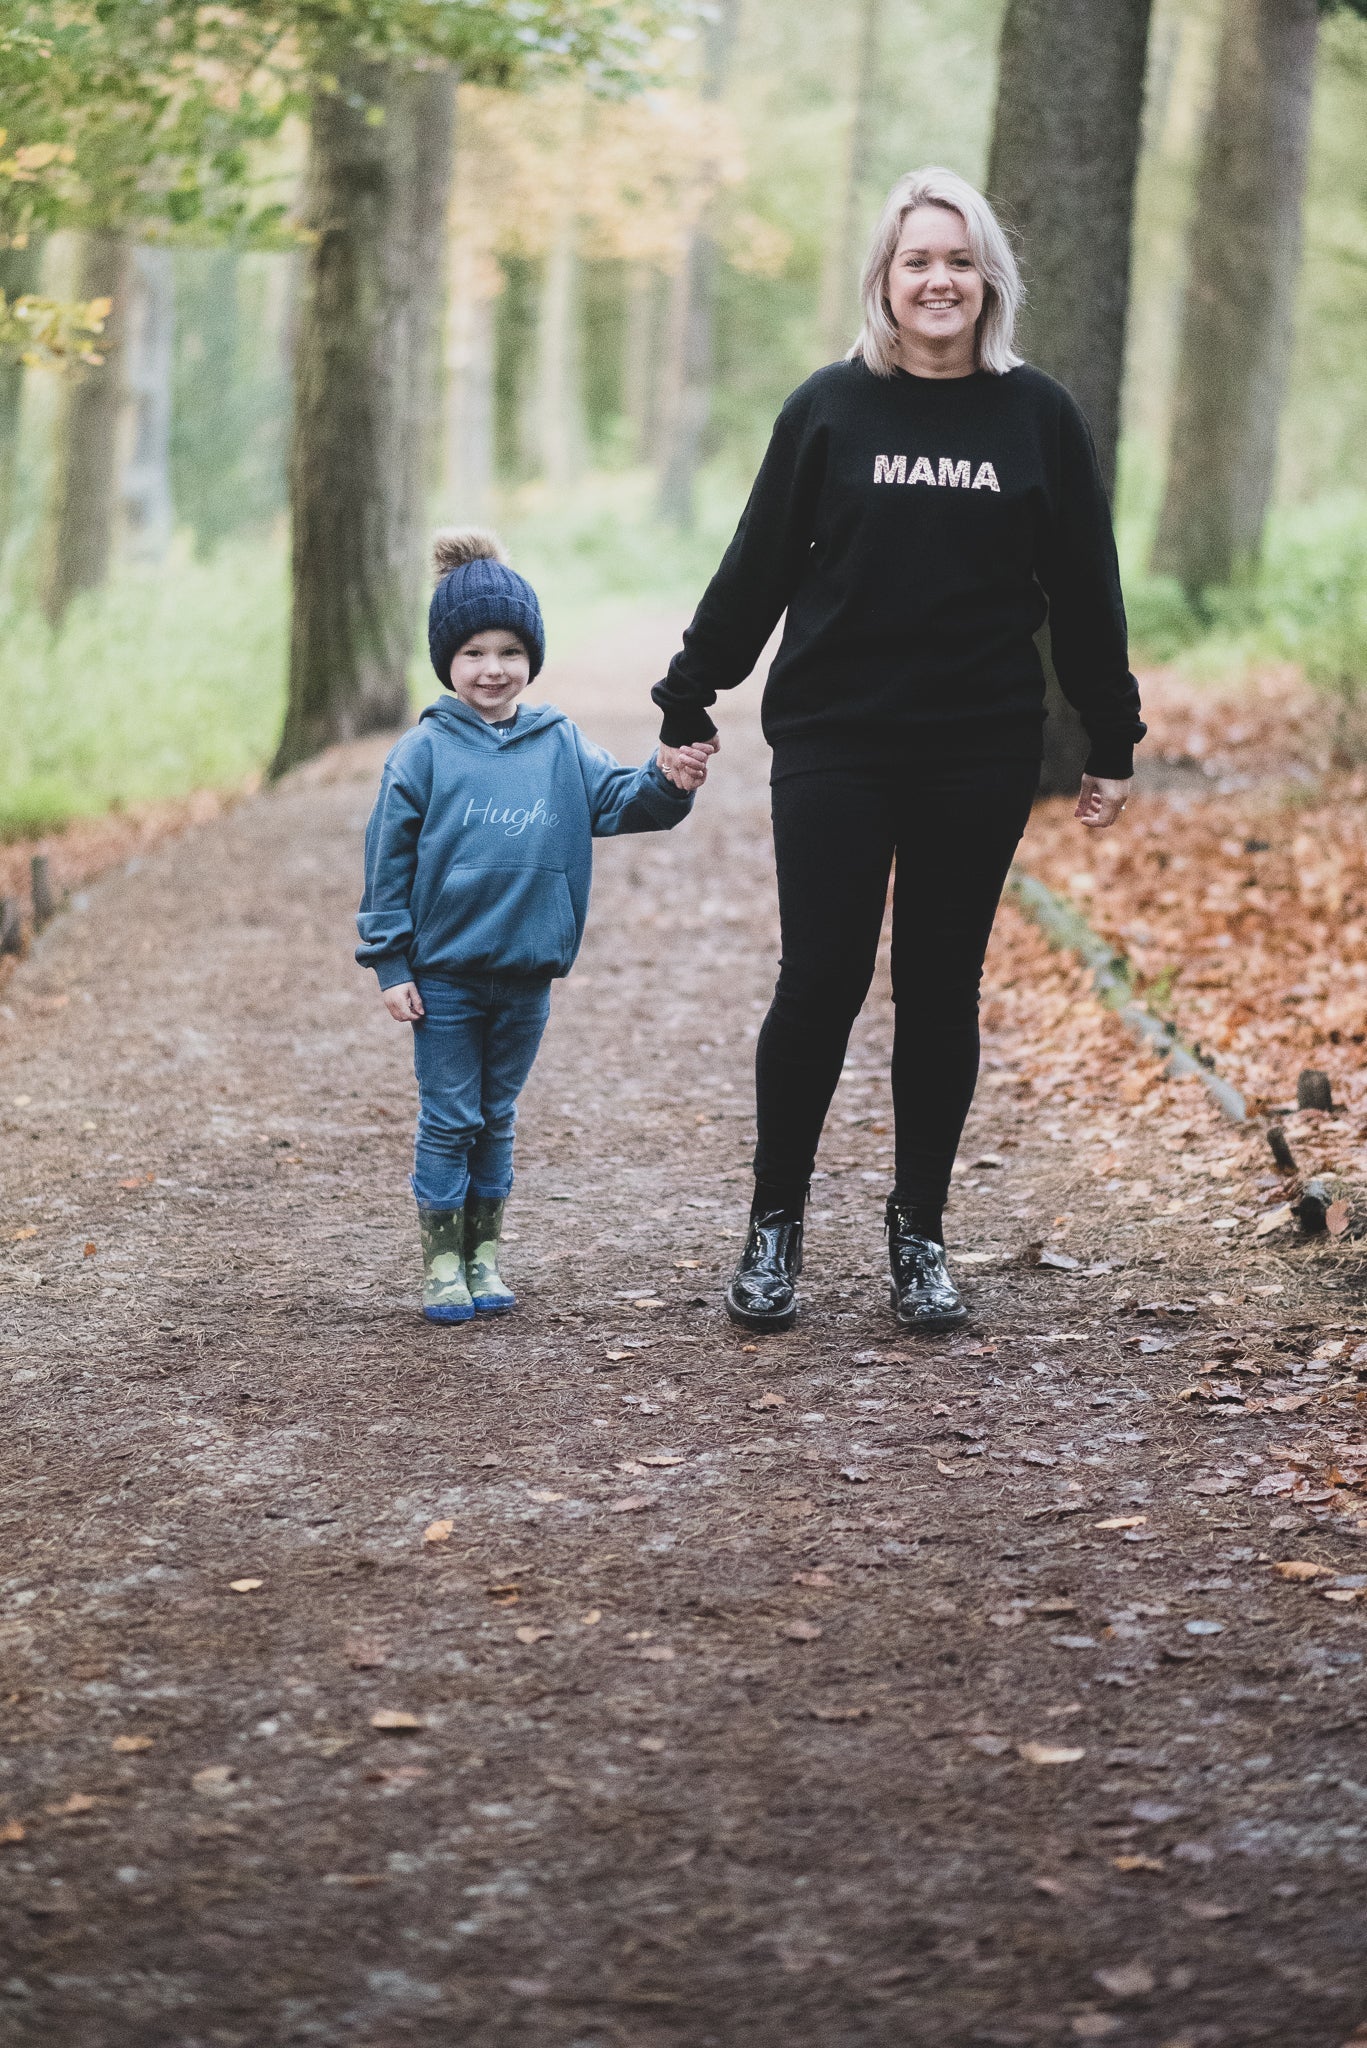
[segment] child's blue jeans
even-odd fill
[[[517,1100],[531,1070],[550,1011],[550,981],[479,976],[462,979],[419,978],[417,984],[426,1015],[413,1026],[419,1106],[412,1189],[420,1208],[461,1210],[470,1191],[483,1198],[505,1199],[513,1184],[512,1159]]]

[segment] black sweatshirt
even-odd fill
[[[714,732],[706,707],[749,675],[786,607],[786,627],[763,694],[763,722],[777,777],[845,761],[945,754],[1028,757],[1039,752],[1045,679],[1033,636],[1048,615],[1055,672],[1091,739],[1088,772],[1117,779],[1132,774],[1134,745],[1145,733],[1126,650],[1126,626],[1109,511],[1087,422],[1066,389],[1031,366],[955,379],[877,376],[856,360],[815,372],[785,403],[739,526],[664,679],[651,693],[664,712],[660,738],[676,747]]]

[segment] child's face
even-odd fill
[[[507,716],[517,697],[529,684],[530,661],[526,648],[516,635],[502,629],[473,636],[459,648],[451,660],[450,685],[455,695],[488,722],[496,722]]]

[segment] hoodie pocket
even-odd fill
[[[567,879],[561,870],[512,863],[506,866],[452,866],[443,879],[439,895],[422,919],[415,941],[415,964],[428,971],[456,973],[485,972],[518,975],[566,973],[576,956],[578,935]]]

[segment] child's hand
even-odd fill
[[[420,1020],[425,1013],[421,997],[415,984],[411,981],[389,987],[381,992],[384,1005],[393,1019],[401,1023],[413,1023]]]
[[[713,739],[705,742],[692,743],[677,749],[661,745],[657,751],[657,764],[668,779],[685,792],[694,792],[706,782],[709,756],[719,750],[719,740]]]

